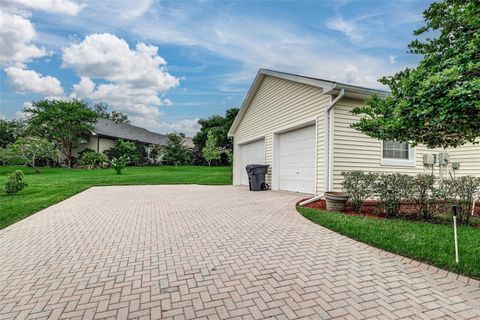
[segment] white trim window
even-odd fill
[[[407,143],[391,141],[381,141],[381,165],[404,166],[415,166],[416,159],[415,158],[415,148],[411,146]]]

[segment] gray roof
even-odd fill
[[[143,128],[128,124],[121,123],[117,123],[111,120],[105,119],[99,119],[95,125],[94,131],[97,135],[114,138],[119,138],[127,140],[136,141],[151,144],[165,145],[167,140],[165,135],[157,133],[155,133]]]

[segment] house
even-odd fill
[[[282,72],[260,69],[228,133],[234,140],[233,184],[238,185],[248,185],[248,178],[245,168],[247,164],[257,163],[270,165],[266,180],[273,190],[282,190],[312,194],[320,194],[327,190],[341,191],[342,171],[361,170],[376,172],[396,172],[414,174],[440,169],[424,165],[423,154],[439,154],[444,149],[429,149],[423,146],[412,147],[409,144],[375,140],[349,126],[361,118],[351,113],[354,108],[363,105],[366,98],[372,94],[387,96],[388,92]],[[468,174],[480,176],[480,145],[471,145],[450,152],[450,162],[460,160],[460,169],[456,170],[456,174]],[[445,166],[443,175],[448,170]]]
[[[73,155],[76,156],[85,149],[90,149],[100,153],[110,148],[115,146],[116,140],[121,139],[129,141],[138,142],[148,145],[165,145],[167,141],[166,135],[153,132],[143,128],[129,124],[120,123],[107,119],[99,119],[95,125],[90,138],[84,143],[74,146]],[[184,143],[187,148],[193,149],[193,145],[192,138],[186,137]]]

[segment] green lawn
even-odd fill
[[[472,227],[462,226],[458,228],[460,264],[455,264],[453,229],[451,225],[443,225],[424,222],[415,222],[398,219],[388,219],[384,220],[359,216],[352,216],[334,212],[319,211],[315,209],[298,207],[298,211],[309,220],[341,234],[384,250],[427,263],[445,269],[479,279],[480,277],[480,229]]]
[[[25,180],[29,183],[28,187],[16,195],[10,197],[0,192],[0,229],[5,227],[51,205],[59,202],[92,186],[111,185],[172,184],[188,184],[221,185],[231,184],[231,167],[180,166],[176,168],[169,166],[145,167],[127,167],[126,171],[120,175],[115,174],[114,169],[87,170],[59,168],[42,168],[40,174],[35,174],[31,168],[20,166],[0,167],[0,188],[3,188],[3,183],[7,174],[19,169],[25,172]]]

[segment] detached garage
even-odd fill
[[[269,169],[266,179],[272,189],[318,195],[328,190],[340,191],[343,171],[359,170],[383,172],[398,172],[414,174],[429,171],[422,165],[423,153],[436,153],[440,150],[430,150],[424,147],[375,140],[351,128],[351,124],[359,120],[360,116],[350,113],[354,108],[364,105],[365,99],[374,93],[385,97],[387,92],[325,80],[269,70],[260,69],[228,133],[234,140],[233,184],[238,185],[248,185],[248,178],[244,167],[249,164],[268,164]]]

